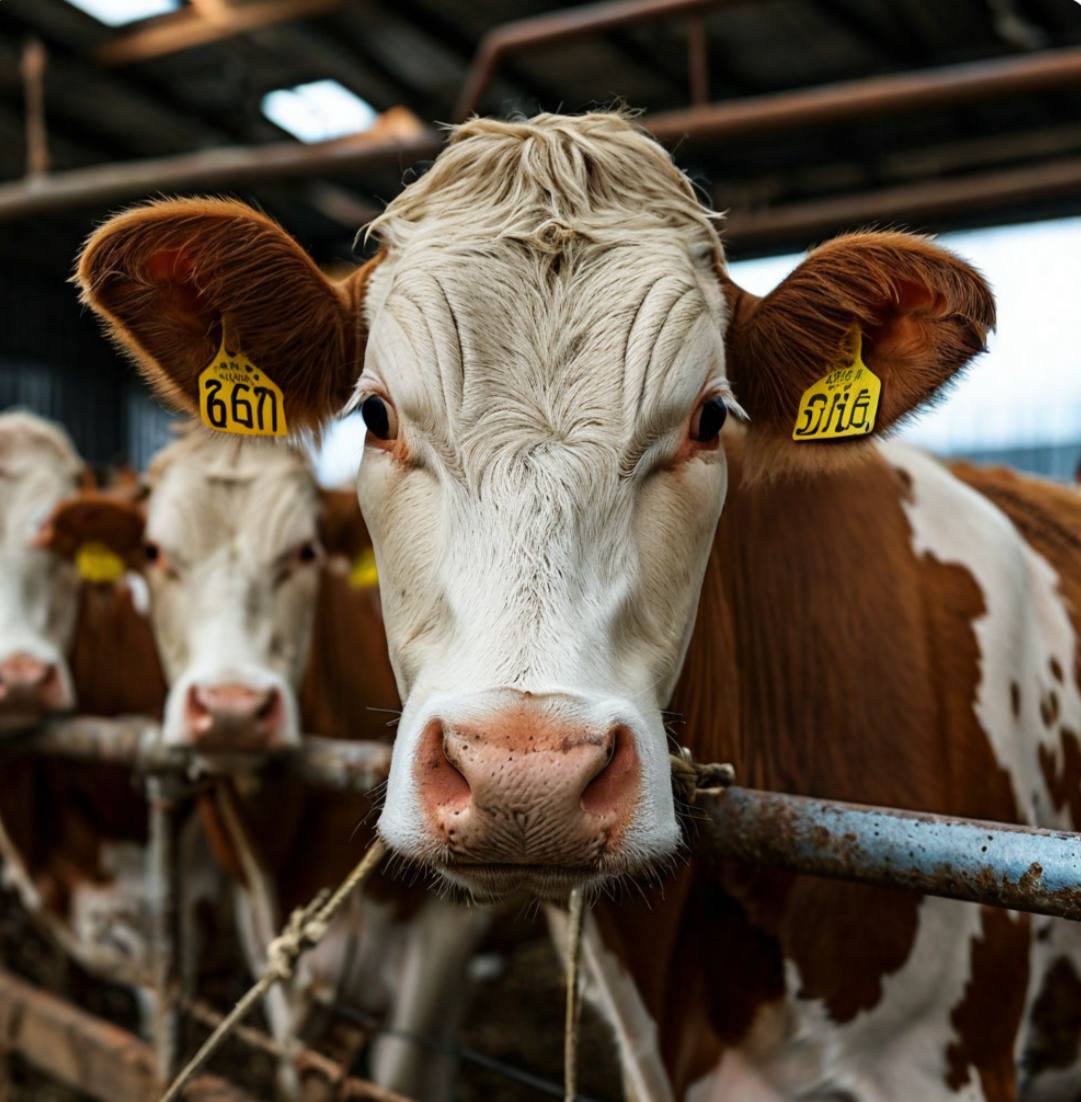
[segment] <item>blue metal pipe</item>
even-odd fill
[[[797,872],[913,890],[921,893],[1079,920],[1081,916],[1081,834],[1077,834],[802,797],[733,786],[716,793],[700,794],[695,806],[708,814],[706,829],[711,850],[723,856],[784,867]]]

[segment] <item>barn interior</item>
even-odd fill
[[[110,212],[160,194],[230,194],[256,204],[279,219],[322,264],[352,263],[359,228],[438,150],[441,126],[474,111],[504,115],[625,103],[665,140],[711,204],[728,213],[726,240],[731,261],[800,251],[840,230],[889,224],[930,232],[1062,218],[1081,213],[1081,7],[1069,0],[902,0],[884,5],[855,0],[789,0],[572,5],[468,0],[204,0],[98,6],[58,0],[6,0],[0,8],[0,177],[0,248],[8,285],[1,305],[0,406],[23,405],[67,423],[83,453],[98,463],[144,460],[163,437],[164,421],[79,305],[67,278],[81,241]],[[323,81],[346,91],[345,134],[328,147],[290,134],[267,115],[268,95]],[[390,138],[366,131],[376,115],[395,108]]]
[[[446,127],[475,113],[506,117],[620,105],[634,110],[693,178],[705,202],[726,213],[724,236],[729,260],[774,279],[796,255],[838,232],[872,226],[900,227],[970,242],[1009,227],[1021,256],[1033,231],[1058,243],[1026,276],[1040,342],[1020,334],[989,354],[1031,404],[986,408],[987,392],[960,391],[940,411],[942,431],[923,440],[951,453],[1005,462],[1072,482],[1081,459],[1081,399],[1056,400],[1054,382],[1081,375],[1067,317],[1081,214],[1081,5],[1073,0],[611,0],[580,4],[526,0],[1,0],[0,16],[0,409],[26,408],[65,425],[82,455],[101,469],[144,464],[169,437],[173,420],[111,345],[71,284],[72,263],[87,234],[118,209],[163,195],[229,195],[245,200],[275,217],[322,266],[341,268],[369,255],[360,229],[437,155]],[[503,1028],[508,1016],[542,990],[538,1021],[559,1035],[562,989],[555,958],[534,946],[466,1033],[462,1098],[517,1099],[558,1094],[561,1051]],[[591,1056],[582,1097],[614,1099],[617,1077],[602,1025],[587,1018],[583,1044]],[[48,949],[9,916],[0,919],[0,937],[28,945],[25,972],[54,985],[62,981]],[[61,978],[99,1015],[131,1025],[131,1006],[117,993],[65,975]],[[68,1101],[101,1095],[62,1090],[28,1069],[24,1097]],[[1035,346],[1040,376],[1012,353]]]

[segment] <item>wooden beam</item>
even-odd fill
[[[99,63],[110,66],[128,65],[220,41],[276,24],[321,15],[339,8],[343,0],[268,0],[237,5],[215,3],[210,4],[203,0],[197,5],[156,18],[142,27],[107,42],[93,53]]]
[[[120,1099],[136,1102],[153,1102],[162,1091],[155,1074],[153,1052],[146,1043],[119,1027],[88,1014],[55,995],[37,988],[0,970],[0,1033],[6,1050],[18,1052],[28,1063],[55,1081],[72,1088],[97,1102],[115,1102]],[[191,1083],[184,1095],[187,1102],[255,1102],[250,1096],[216,1077],[202,1076]]]

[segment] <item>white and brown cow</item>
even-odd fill
[[[365,796],[313,791],[284,777],[258,775],[268,756],[300,746],[301,730],[341,739],[387,739],[387,716],[398,700],[383,635],[378,597],[370,578],[358,587],[354,565],[371,547],[354,495],[319,491],[306,453],[283,444],[238,441],[192,428],[157,454],[147,469],[148,498],[137,503],[84,494],[67,502],[53,518],[52,529],[73,546],[93,534],[124,561],[143,560],[150,591],[150,617],[169,687],[164,709],[163,741],[191,752],[202,766],[218,776],[237,772],[246,779],[226,810],[217,796],[199,796],[197,806],[219,868],[233,878],[239,932],[252,970],[262,971],[266,947],[292,910],[343,879],[370,841],[372,803]],[[331,929],[319,948],[306,956],[288,994],[276,987],[267,1002],[278,1039],[292,1041],[324,1000],[340,995],[388,1018],[399,1031],[445,1036],[442,1026],[472,949],[488,923],[486,917],[377,881]],[[438,1061],[419,1060],[413,1045],[387,1041],[376,1051],[375,1072],[386,1085],[430,1098]]]
[[[0,732],[32,724],[48,713],[69,709],[73,702],[73,686],[66,658],[73,637],[78,603],[78,578],[72,563],[40,546],[40,530],[55,506],[77,490],[84,475],[84,465],[68,435],[59,426],[24,411],[0,413]]]
[[[662,149],[624,117],[602,114],[502,123],[476,119],[459,128],[430,171],[393,202],[373,227],[384,248],[359,274],[332,283],[271,220],[234,202],[165,201],[115,217],[92,237],[79,263],[83,293],[167,399],[192,410],[227,319],[250,361],[282,388],[291,429],[317,424],[352,399],[370,430],[357,488],[379,560],[389,647],[404,705],[380,831],[395,850],[483,899],[525,890],[547,897],[669,868],[681,847],[662,710],[672,701],[690,717],[685,740],[700,759],[731,758],[749,784],[962,814],[1060,824],[1076,798],[1081,711],[1070,595],[1077,575],[1071,521],[1037,491],[1015,486],[1006,497],[913,451],[872,441],[937,392],[981,349],[995,318],[992,294],[976,271],[923,237],[861,233],[822,245],[765,300],[744,294],[729,278],[714,222]],[[1077,1091],[1071,926],[1051,923],[1041,941],[1027,917],[738,866],[695,863],[675,874],[660,905],[606,908],[591,925],[587,955],[622,1039],[632,1098],[893,1100],[964,1098],[1072,1097]],[[882,392],[860,438],[792,440],[824,378],[851,358],[855,330]],[[743,407],[750,424],[722,448],[724,416]],[[731,511],[717,528],[729,483],[735,487]]]

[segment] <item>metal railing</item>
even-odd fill
[[[945,898],[1081,920],[1081,834],[810,798],[734,786],[698,795],[698,843],[720,857],[787,868],[793,872],[915,891]],[[183,870],[177,867],[175,844],[178,811],[196,779],[190,754],[161,746],[159,725],[144,718],[99,719],[80,717],[51,721],[36,731],[0,742],[0,753],[46,755],[128,767],[144,776],[149,818],[148,891],[153,917],[153,979],[159,995],[153,1036],[157,1076],[165,1082],[175,1070],[181,999],[176,969],[175,903]],[[259,772],[289,777],[314,787],[365,794],[387,777],[391,747],[382,743],[341,741],[306,735],[299,748],[266,759]],[[359,1097],[388,1098],[374,1085],[352,1080]],[[3,1006],[5,987],[0,982],[0,1022],[13,1011]]]

